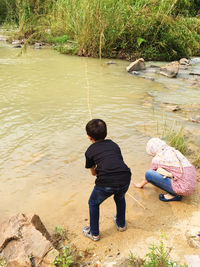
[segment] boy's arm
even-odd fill
[[[93,168],[90,168],[91,174],[94,176],[96,176],[95,166],[91,167]]]

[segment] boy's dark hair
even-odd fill
[[[107,135],[107,128],[106,124],[103,120],[99,119],[92,119],[87,123],[86,128],[87,135],[94,139],[96,141],[104,139]]]

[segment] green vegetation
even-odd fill
[[[146,257],[144,261],[143,259],[143,263],[141,263],[141,259],[137,259],[133,254],[131,251],[129,258],[129,266],[134,267],[138,266],[145,267],[187,267],[187,265],[179,265],[175,262],[170,259],[169,256],[171,249],[164,246],[163,238],[163,236],[159,242],[159,245],[157,245],[153,244],[150,248],[150,252],[146,254]]]
[[[165,133],[163,137],[161,138],[163,139],[171,146],[175,148],[175,149],[180,151],[181,153],[185,155],[187,153],[187,149],[188,145],[186,138],[184,134],[184,129],[182,125],[179,129],[176,129],[173,125],[173,127],[165,129]]]
[[[74,53],[80,55],[99,57],[117,57],[121,58],[134,59],[142,56],[146,60],[171,60],[200,55],[200,0],[119,0],[115,1],[111,0],[39,0],[2,0],[0,6],[0,22],[18,23],[19,29],[18,38],[27,38],[29,42],[42,41],[54,43],[58,44],[58,50],[64,53]],[[71,40],[70,47],[65,48],[65,43]]]
[[[75,266],[80,266],[81,260],[82,262],[83,257],[80,252],[80,251],[76,250],[78,249],[74,246],[69,244],[65,245],[67,239],[67,231],[63,227],[57,226],[56,226],[53,232],[52,239],[54,246],[59,252],[54,261],[52,264],[53,265],[57,267],[68,267],[72,266],[77,267]]]
[[[0,256],[0,267],[6,267],[6,265],[7,265],[5,260]]]
[[[55,266],[62,267],[67,267],[72,266],[73,263],[74,265],[73,257],[72,253],[71,248],[70,246],[66,247],[63,247],[60,253],[56,258],[53,263]]]
[[[59,239],[66,240],[67,238],[67,233],[66,229],[62,228],[64,227],[56,226],[54,229],[54,236],[57,238],[61,238]]]

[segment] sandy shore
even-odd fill
[[[89,250],[100,263],[106,260],[112,261],[122,257],[128,257],[131,251],[135,256],[144,257],[153,243],[158,244],[163,232],[166,236],[164,242],[166,246],[172,248],[170,255],[171,258],[181,264],[185,263],[184,255],[200,254],[200,249],[191,247],[188,242],[185,234],[187,230],[195,229],[199,227],[200,209],[200,201],[199,197],[200,189],[200,185],[198,182],[195,192],[192,196],[186,197],[180,202],[171,202],[167,203],[159,201],[158,194],[162,191],[149,184],[143,189],[137,189],[131,184],[128,192],[136,198],[145,208],[144,209],[139,205],[128,195],[126,196],[127,204],[127,232],[118,232],[113,222],[113,215],[115,211],[115,204],[111,197],[101,205],[100,216],[100,230],[101,240],[97,242],[92,241],[81,234],[81,227],[88,224],[88,213],[86,205],[79,206],[75,209],[73,218],[69,218],[67,223],[69,234],[69,240],[81,250]],[[74,220],[74,216],[77,216],[77,220]]]

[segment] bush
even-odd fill
[[[124,57],[124,55],[130,55],[134,58],[142,56],[147,60],[171,60],[200,55],[200,21],[198,17],[199,13],[198,5],[200,0],[167,0],[163,1],[157,0],[96,0],[92,1],[88,0],[30,0],[17,0],[15,10],[13,5],[5,7],[10,10],[10,14],[15,14],[15,18],[19,25],[21,34],[27,37],[34,34],[34,38],[40,38],[47,41],[66,36],[77,44],[76,54],[97,57]],[[5,2],[13,2],[13,0],[8,0]]]

